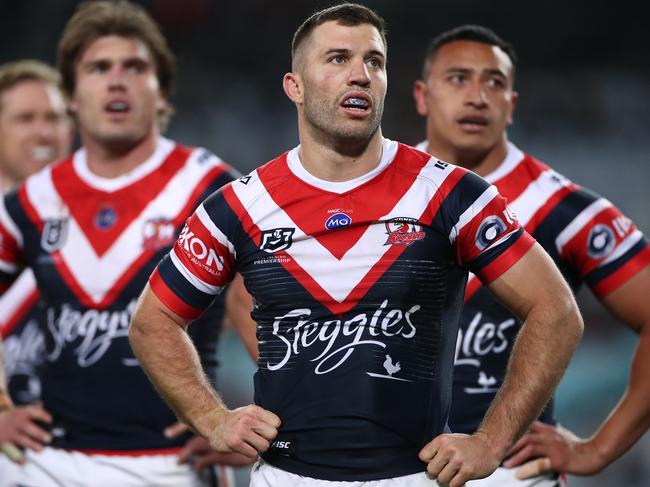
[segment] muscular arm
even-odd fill
[[[523,322],[512,351],[505,380],[487,413],[478,431],[491,439],[492,447],[502,458],[515,441],[540,414],[564,372],[582,334],[583,324],[571,291],[551,259],[537,244],[521,261],[490,285],[490,289],[502,303],[509,307]]]
[[[526,255],[490,285],[491,292],[524,321],[512,351],[506,377],[479,429],[474,435],[439,435],[420,452],[420,458],[428,463],[428,471],[437,477],[440,482],[447,483],[452,487],[459,487],[469,480],[487,476],[494,471],[512,445],[539,414],[549,399],[581,337],[582,322],[570,289],[551,260],[539,245],[535,244]]]
[[[226,453],[238,452],[251,457],[268,448],[270,440],[275,437],[280,422],[276,415],[259,407],[251,405],[231,411],[227,409],[203,373],[198,355],[186,332],[188,321],[169,310],[147,286],[140,298],[130,326],[129,339],[134,353],[152,382],[181,420],[207,439],[215,450]]]
[[[541,473],[548,470],[553,470],[582,475],[589,475],[597,473],[626,452],[650,428],[650,299],[650,265],[602,300],[603,304],[618,318],[627,324],[640,335],[631,365],[628,386],[621,399],[594,435],[590,439],[582,440],[563,428],[545,425],[537,423],[530,434],[523,438],[515,447],[515,453],[506,465],[515,466],[532,457],[543,457],[522,468],[518,475],[523,478]]]

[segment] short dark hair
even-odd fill
[[[425,52],[422,74],[423,81],[428,77],[431,66],[439,49],[446,44],[456,41],[472,41],[498,47],[505,52],[510,59],[513,67],[513,76],[515,67],[517,63],[517,55],[512,45],[505,41],[492,30],[484,26],[467,24],[459,26],[444,32],[433,38],[429,44]]]
[[[176,70],[175,58],[157,24],[142,7],[124,0],[102,0],[98,1],[87,1],[80,4],[75,13],[65,26],[58,48],[58,67],[62,77],[63,90],[71,97],[75,88],[75,66],[89,45],[99,38],[112,35],[140,40],[147,47],[154,61],[161,92],[168,103],[173,90]],[[170,106],[160,116],[161,125],[164,127],[172,111]]]
[[[329,21],[335,21],[340,24],[346,26],[355,26],[365,24],[369,24],[375,27],[378,31],[382,39],[385,48],[387,48],[386,32],[386,24],[383,18],[373,10],[362,5],[351,3],[343,3],[316,12],[306,19],[298,28],[293,36],[292,47],[292,61],[295,59],[297,51],[306,38],[311,34],[315,28]]]

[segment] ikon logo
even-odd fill
[[[177,242],[184,250],[192,255],[208,268],[216,267],[218,271],[223,271],[223,257],[218,255],[217,254],[214,249],[207,247],[202,240],[195,236],[186,225],[182,231]]]
[[[326,230],[334,230],[346,227],[352,224],[352,219],[347,215],[343,213],[339,213],[332,215],[326,220],[325,225]]]

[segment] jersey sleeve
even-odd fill
[[[18,198],[14,192],[0,199],[0,293],[4,292],[16,278],[20,273],[23,267],[22,248],[22,235],[7,209],[7,207]]]
[[[457,264],[475,274],[486,285],[496,279],[513,265],[531,248],[535,241],[521,226],[513,213],[508,209],[506,199],[499,194],[497,189],[475,174],[467,172],[450,196],[457,201],[449,207],[456,208],[454,222],[449,235],[450,242],[454,244]]]
[[[575,270],[599,298],[603,298],[626,282],[638,272],[650,264],[650,247],[646,238],[633,222],[608,200],[583,189],[582,191],[592,202],[575,215],[571,221],[556,237],[555,246],[560,258]]]
[[[164,257],[150,278],[150,286],[157,297],[174,312],[187,319],[195,319],[227,285],[234,276],[235,270],[235,249],[229,236],[228,228],[232,226],[225,216],[230,213],[219,209],[226,204],[222,191],[218,191],[208,198],[187,221],[178,238],[168,255]]]

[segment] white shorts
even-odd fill
[[[560,479],[556,473],[550,473],[542,475],[525,480],[518,480],[515,475],[518,468],[508,469],[500,466],[492,475],[484,479],[470,481],[466,483],[466,487],[556,487],[564,487],[566,484]]]
[[[15,463],[10,460],[4,453],[0,453],[0,487],[15,487],[18,471],[19,466]]]
[[[329,481],[316,479],[295,474],[276,468],[260,459],[254,466],[251,472],[251,478],[250,487],[362,487],[443,487],[443,484],[439,484],[435,479],[433,479],[424,472],[393,478],[370,481]]]
[[[89,455],[80,452],[63,450],[46,447],[41,453],[30,451],[26,453],[27,463],[19,468],[17,478],[17,486],[24,487],[177,487],[231,487],[235,486],[233,470],[229,467],[218,466],[214,469],[204,469],[200,477],[188,464],[177,465],[177,455],[171,454],[139,456]]]

